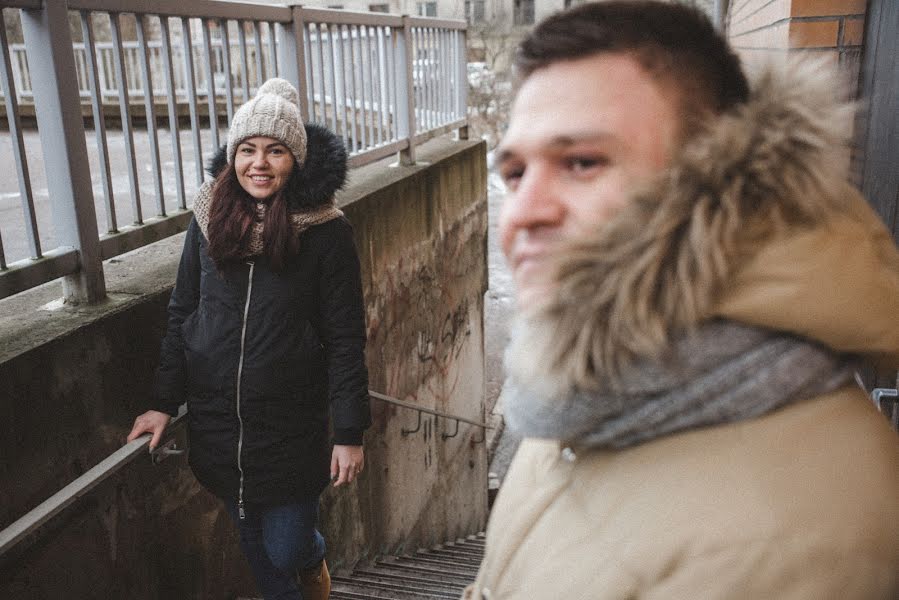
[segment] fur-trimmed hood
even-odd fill
[[[899,255],[887,232],[857,193],[846,184],[846,159],[854,107],[834,99],[837,77],[821,61],[795,58],[760,69],[754,78],[750,101],[711,121],[685,145],[668,169],[593,236],[559,254],[556,294],[543,305],[520,314],[506,358],[507,371],[521,383],[540,386],[550,395],[572,389],[594,390],[638,357],[661,357],[675,336],[692,329],[706,319],[721,317],[804,335],[840,352],[869,354],[899,368],[899,332],[886,324],[899,313]]]
[[[347,176],[347,152],[342,140],[325,127],[314,123],[306,123],[305,127],[306,133],[306,159],[296,175],[292,176],[288,183],[288,206],[290,211],[304,211],[334,203],[334,194],[344,186]],[[208,163],[207,170],[214,178],[227,166],[227,145],[222,145]]]

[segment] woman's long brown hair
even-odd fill
[[[246,257],[252,233],[252,227],[256,217],[256,201],[240,185],[233,164],[228,164],[218,176],[213,184],[208,231],[208,254],[219,270]],[[290,182],[266,201],[268,205],[263,222],[263,254],[268,260],[273,270],[282,272],[290,258],[298,252],[299,241],[290,224],[287,207],[287,192],[291,187]],[[298,170],[295,166],[289,180],[297,177]]]

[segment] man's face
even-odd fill
[[[638,185],[666,167],[678,132],[677,100],[645,72],[635,60],[626,55],[608,54],[552,64],[533,73],[522,85],[513,106],[508,130],[497,152],[499,171],[509,189],[501,213],[500,230],[502,247],[513,273],[520,306],[544,295],[548,272],[546,259],[557,250],[561,242],[573,240],[597,230],[612,217]]]

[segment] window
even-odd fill
[[[485,19],[485,0],[465,0],[465,14],[466,20],[470,23],[482,23]]]
[[[514,0],[514,25],[530,25],[534,24],[534,0]]]
[[[369,4],[369,12],[385,13],[389,13],[389,4]]]
[[[426,2],[417,2],[417,12],[418,16],[431,17],[437,17],[437,1],[428,1]]]

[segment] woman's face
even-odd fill
[[[238,181],[243,189],[251,196],[258,200],[265,200],[282,189],[286,184],[292,172],[295,160],[289,149],[281,142],[273,138],[258,136],[245,139],[238,145],[234,160],[234,165]]]

